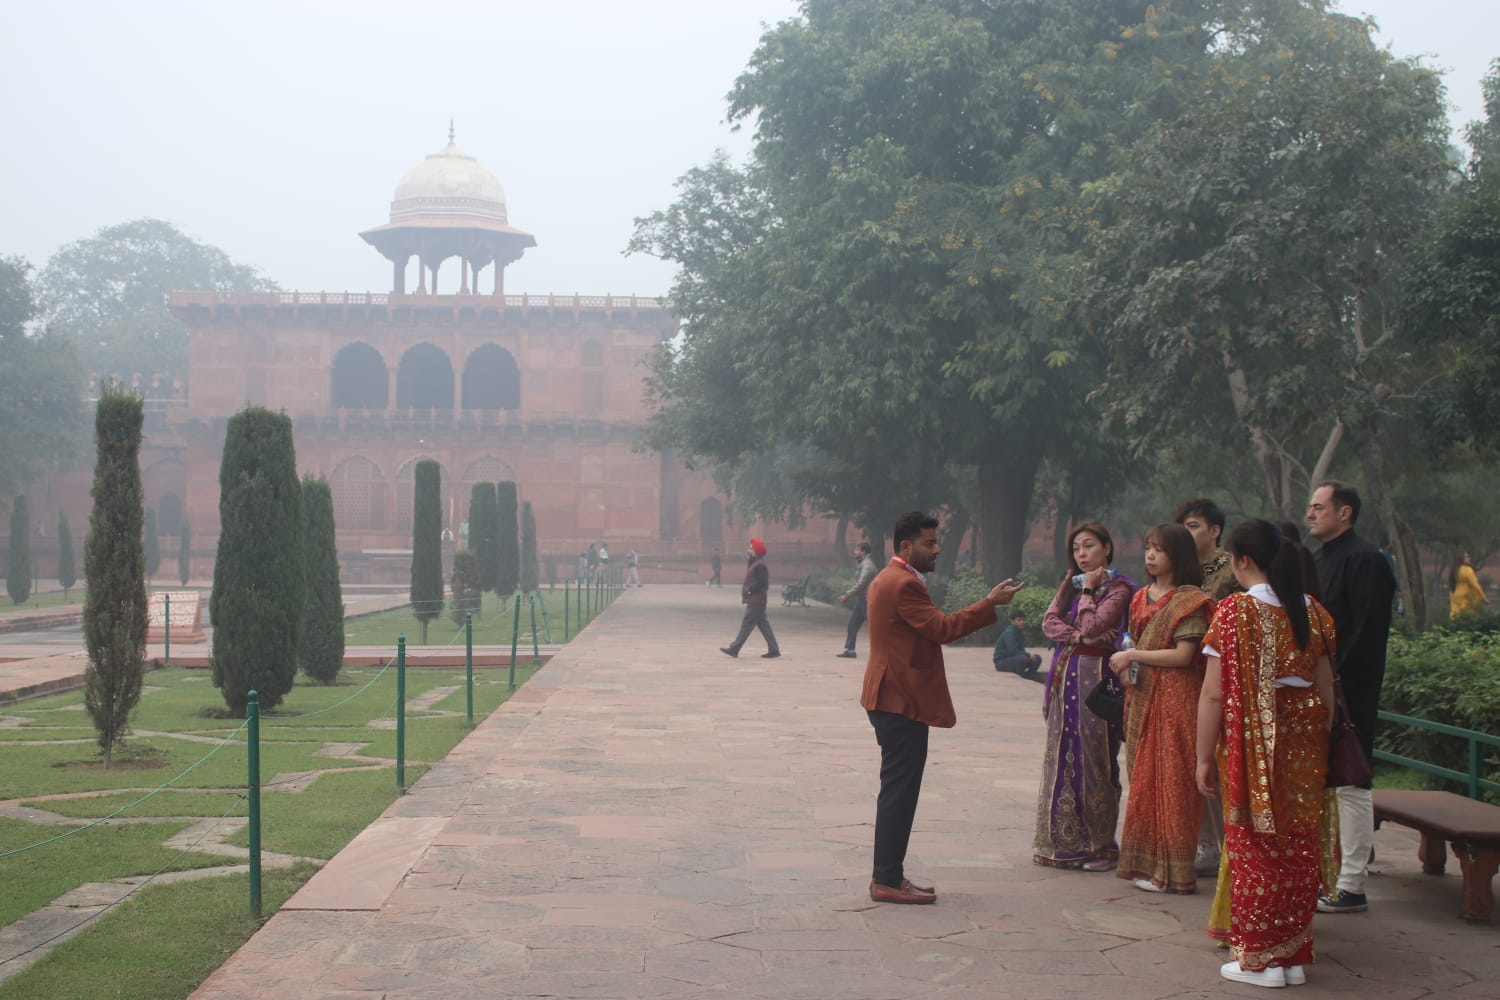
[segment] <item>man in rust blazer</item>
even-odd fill
[[[898,518],[893,534],[894,558],[876,577],[867,591],[870,649],[861,697],[881,749],[881,783],[876,812],[871,899],[882,902],[922,904],[936,902],[934,887],[916,885],[904,876],[904,863],[926,763],[930,726],[950,728],[957,722],[947,683],[941,646],[996,622],[996,606],[1008,604],[1020,587],[1007,578],[980,601],[950,616],[936,608],[925,587],[925,575],[934,569],[940,549],[936,534],[939,521],[922,511],[912,511]]]

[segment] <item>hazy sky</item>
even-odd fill
[[[752,52],[763,26],[795,14],[795,0],[578,0],[417,3],[368,0],[236,3],[52,0],[9,5],[0,42],[0,81],[8,94],[6,155],[0,157],[0,254],[21,254],[39,266],[61,245],[142,215],[165,218],[293,290],[389,291],[390,266],[356,234],[387,221],[392,191],[401,174],[444,145],[451,116],[459,146],[495,172],[506,189],[511,225],[535,233],[539,245],[507,269],[507,292],[656,295],[667,291],[672,268],[649,258],[621,256],[635,218],[671,203],[673,180],[723,146],[741,157],[749,141],[724,125],[725,95]],[[1462,124],[1483,113],[1478,81],[1500,50],[1500,2],[1490,0],[1343,0],[1343,10],[1373,14],[1397,55],[1424,55],[1446,70],[1454,120]],[[448,263],[444,290],[452,290],[456,263]]]

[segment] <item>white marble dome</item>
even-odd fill
[[[396,187],[391,207],[391,223],[420,217],[451,216],[488,219],[504,223],[508,222],[504,190],[498,179],[474,158],[458,148],[451,139],[444,149],[427,157],[403,176]]]

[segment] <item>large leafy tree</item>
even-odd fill
[[[297,474],[291,418],[260,407],[247,407],[229,418],[220,473],[220,529],[210,604],[213,626],[212,677],[233,715],[243,718],[251,689],[256,691],[261,710],[274,709],[292,688],[297,670],[300,628],[303,617],[306,568],[303,547],[302,492]]]
[[[0,495],[10,495],[47,470],[67,467],[85,456],[88,437],[87,408],[81,404],[86,380],[71,339],[49,328],[35,329],[37,312],[29,265],[21,259],[0,257]]]
[[[144,503],[139,461],[144,415],[143,399],[106,386],[99,399],[95,419],[97,454],[92,492],[93,504],[85,547],[86,599],[84,609],[84,638],[89,659],[85,671],[85,704],[95,726],[106,770],[111,766],[113,750],[128,733],[129,717],[140,696],[144,672],[147,611],[143,545]]]
[[[1069,310],[1071,263],[1089,220],[1077,209],[1081,187],[1104,173],[1111,150],[1144,122],[1168,73],[1161,65],[1203,46],[1202,33],[1145,26],[1152,5],[1128,0],[1061,0],[1048,4],[994,4],[971,0],[807,0],[799,17],[770,29],[731,95],[730,118],[755,127],[755,155],[742,170],[720,159],[683,177],[675,205],[639,222],[633,248],[675,261],[682,267],[671,295],[684,320],[684,337],[659,358],[651,388],[661,408],[650,441],[737,470],[778,445],[807,446],[825,457],[825,474],[801,495],[879,532],[897,510],[954,501],[971,475],[985,566],[995,576],[1018,569],[1037,473],[1045,453],[1069,450],[1079,435],[1097,435],[1088,397],[1101,363],[1080,318]]]
[[[1189,440],[1204,450],[1221,445],[1216,428],[1235,427],[1233,446],[1254,457],[1269,508],[1282,518],[1299,514],[1309,487],[1332,470],[1342,440],[1350,440],[1373,515],[1397,540],[1410,605],[1419,623],[1424,619],[1418,553],[1390,492],[1382,432],[1426,375],[1404,347],[1391,305],[1410,236],[1429,222],[1447,165],[1441,85],[1434,72],[1375,46],[1366,22],[1329,12],[1320,0],[1260,0],[1228,6],[1209,51],[1180,72],[1186,103],[1131,146],[1118,173],[1095,185],[1102,225],[1093,250],[1098,312],[1111,354],[1111,373],[1102,398],[1140,454]]]
[[[77,338],[79,358],[87,370],[103,373],[141,374],[185,378],[187,371],[187,329],[167,308],[172,290],[241,291],[273,290],[276,286],[251,267],[234,261],[221,249],[192,239],[167,221],[145,218],[103,228],[95,235],[63,246],[47,263],[38,278],[43,314],[47,321]]]
[[[444,602],[444,584],[442,572],[441,541],[442,520],[441,503],[441,468],[435,460],[423,459],[416,463],[414,475],[412,564],[409,595],[414,615],[420,624],[421,642],[426,645],[429,623],[441,615]]]
[[[305,595],[297,655],[302,672],[321,686],[334,684],[342,666],[345,646],[344,613],[337,553],[333,502],[328,482],[320,477],[307,476],[302,479],[303,548],[305,559]]]

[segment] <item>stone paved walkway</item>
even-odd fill
[[[733,590],[650,586],[627,593],[332,862],[194,995],[201,998],[670,998],[674,1000],[1059,997],[1132,998],[1254,996],[1258,988],[1224,983],[1216,973],[1223,956],[1202,933],[1210,897],[1147,895],[1110,876],[1038,868],[1029,862],[1042,727],[1037,684],[991,670],[986,649],[953,649],[948,666],[960,720],[956,730],[936,731],[908,867],[940,889],[935,907],[879,906],[868,900],[869,856],[878,755],[868,723],[856,703],[863,662],[832,658],[842,639],[842,617],[823,609],[771,609],[787,656],[764,662],[754,639],[739,661],[717,653],[739,621]],[[1357,995],[1363,998],[1500,997],[1500,925],[1470,926],[1457,919],[1459,880],[1420,875],[1413,834],[1391,827],[1379,833],[1370,913],[1317,918],[1320,957],[1300,995]]]

